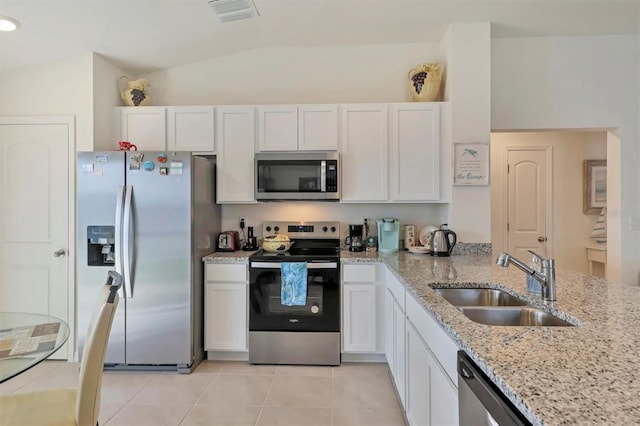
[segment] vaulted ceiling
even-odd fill
[[[0,15],[11,16],[21,22],[20,30],[12,33],[0,33],[0,72],[77,56],[87,52],[97,52],[125,70],[142,73],[201,61],[245,50],[273,46],[297,46],[439,42],[451,22],[491,22],[493,38],[528,36],[638,34],[640,25],[640,1],[608,0],[591,1],[581,0],[506,0],[496,1],[474,0],[254,0],[260,16],[246,20],[221,23],[206,0],[0,0]]]

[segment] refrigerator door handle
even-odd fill
[[[124,186],[120,185],[119,184],[118,188],[116,204],[115,221],[115,245],[114,249],[115,265],[116,272],[122,275],[122,229],[124,190]],[[118,291],[123,292],[122,288]]]
[[[123,216],[124,220],[123,233],[123,267],[124,291],[127,298],[132,298],[131,272],[130,243],[131,243],[130,239],[132,227],[131,213],[132,199],[132,185],[126,185]]]

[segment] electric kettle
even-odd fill
[[[439,229],[432,231],[431,246],[431,256],[449,256],[451,253],[457,241],[457,237],[455,233],[447,228],[447,224],[442,224]]]

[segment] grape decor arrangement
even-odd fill
[[[121,97],[127,106],[144,106],[150,104],[150,96],[145,92],[146,88],[150,86],[148,80],[144,79],[129,81],[126,76],[120,76],[119,83],[121,93]],[[127,87],[125,90],[122,86],[123,78],[127,83]]]
[[[439,63],[425,63],[417,66],[408,73],[411,93],[414,101],[424,102],[435,101],[439,96],[444,66]]]

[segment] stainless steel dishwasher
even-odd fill
[[[487,377],[463,351],[458,351],[458,366],[459,422],[459,426],[476,426],[485,425],[490,426],[527,425],[531,424]]]

